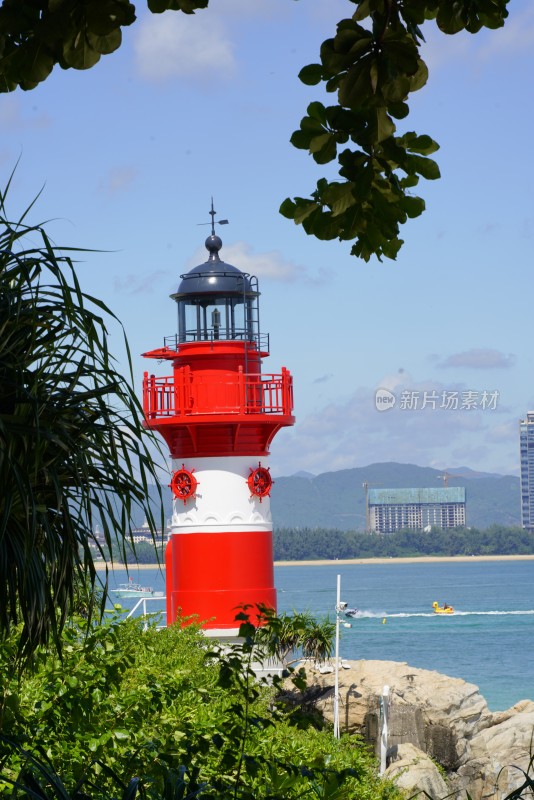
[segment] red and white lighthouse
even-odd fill
[[[178,308],[178,335],[164,339],[164,347],[144,353],[144,357],[172,361],[173,376],[165,377],[144,374],[143,399],[146,426],[158,431],[169,446],[173,473],[170,486],[174,496],[171,535],[166,551],[167,624],[171,624],[179,617],[197,616],[205,628],[226,631],[237,628],[235,618],[240,606],[262,604],[276,609],[270,503],[271,479],[268,463],[269,445],[280,428],[294,424],[292,378],[284,367],[278,375],[261,373],[262,359],[269,355],[269,336],[260,332],[258,279],[219,259],[222,240],[215,234],[212,222],[212,233],[207,239],[208,260],[184,275],[173,298]]]

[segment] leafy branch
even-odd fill
[[[453,34],[463,30],[476,34],[482,27],[497,28],[505,24],[507,0],[349,0],[357,7],[351,17],[338,22],[336,35],[322,43],[319,63],[305,66],[298,75],[302,82],[311,86],[323,84],[326,91],[337,95],[337,104],[328,107],[317,101],[310,104],[298,130],[290,137],[294,147],[306,150],[320,166],[337,160],[341,181],[320,180],[309,198],[287,198],[280,207],[281,213],[319,239],[355,241],[350,253],[367,261],[373,256],[395,259],[403,241],[399,236],[400,226],[425,211],[424,200],[411,192],[422,177],[430,181],[440,177],[439,166],[430,156],[440,147],[431,137],[413,132],[397,133],[397,123],[409,115],[408,99],[411,93],[420,90],[427,83],[428,69],[418,50],[424,38],[420,25],[432,19],[443,33]]]

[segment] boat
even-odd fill
[[[447,614],[449,615],[454,614],[454,608],[446,604],[443,606],[439,606],[438,602],[434,601],[432,605],[433,607],[434,613],[439,614]]]
[[[122,598],[143,597],[150,597],[154,595],[154,589],[151,587],[143,586],[130,580],[128,583],[120,583],[117,588],[109,590],[113,593]]]
[[[358,608],[347,608],[345,611],[345,616],[350,618],[354,618],[358,616],[359,610]]]

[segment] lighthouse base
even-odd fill
[[[272,531],[257,530],[251,531],[180,533],[171,535],[166,551],[167,599],[167,625],[173,624],[178,618],[183,622],[199,621],[204,629],[234,629],[240,625],[235,616],[244,610],[254,624],[258,622],[258,605],[263,605],[276,610],[276,594],[272,554]]]

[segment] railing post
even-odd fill
[[[143,388],[142,392],[143,396],[143,410],[145,417],[149,417],[148,394],[148,373],[149,372],[145,371],[143,377]]]
[[[246,377],[243,372],[243,367],[239,365],[238,370],[238,389],[239,409],[241,414],[246,413],[247,409],[246,388]]]
[[[157,391],[155,381],[155,375],[153,374],[149,376],[150,386],[150,397],[151,417],[158,417],[157,396]]]
[[[183,415],[184,377],[183,373],[184,367],[174,370],[174,413],[179,416]]]
[[[289,386],[289,382],[290,376],[287,369],[284,367],[282,367],[282,412],[289,415],[291,408]]]

